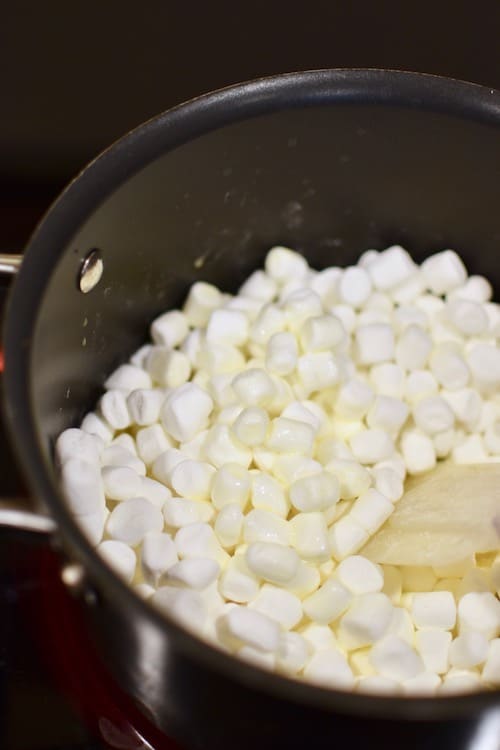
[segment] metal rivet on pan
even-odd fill
[[[84,579],[84,570],[82,566],[76,563],[66,563],[61,570],[61,578],[66,587],[75,592],[81,589]]]
[[[97,249],[92,249],[87,255],[83,261],[80,269],[78,283],[80,291],[85,294],[91,291],[99,282],[102,276],[104,268],[103,262],[100,251]]]

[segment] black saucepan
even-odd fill
[[[327,70],[285,75],[239,85],[195,99],[148,122],[112,146],[69,185],[33,235],[10,297],[4,335],[6,409],[16,449],[31,489],[55,521],[61,558],[74,563],[66,580],[81,590],[81,617],[106,666],[138,707],[162,730],[193,748],[290,748],[325,747],[345,741],[358,748],[364,741],[377,748],[499,748],[500,693],[429,699],[369,697],[320,689],[259,671],[212,649],[177,627],[143,602],[102,563],[66,510],[53,465],[53,443],[60,430],[77,423],[96,401],[105,376],[145,341],[149,321],[161,311],[179,304],[190,284],[200,278],[234,291],[273,244],[286,244],[304,253],[314,267],[351,263],[364,249],[401,243],[418,259],[435,250],[451,247],[459,251],[471,271],[487,275],[500,291],[500,93],[479,86],[420,74],[371,70]],[[87,294],[80,291],[88,279],[88,256],[102,258],[103,277]]]

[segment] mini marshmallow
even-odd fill
[[[161,532],[149,532],[144,537],[141,550],[141,561],[142,571],[145,578],[157,586],[162,575],[178,562],[178,557],[174,540],[169,534]]]
[[[322,472],[301,478],[292,483],[289,489],[290,503],[298,510],[305,513],[315,511],[322,511],[327,509],[338,502],[340,495],[340,487],[339,482],[334,475],[327,471]]]
[[[409,409],[406,403],[402,400],[382,395],[378,395],[367,414],[366,419],[367,424],[370,428],[383,430],[392,435],[397,434],[406,421],[409,413]]]
[[[433,629],[429,630],[418,630],[415,636],[415,646],[423,661],[426,670],[439,674],[443,674],[447,672],[449,667],[449,651],[452,640],[452,634],[446,630]]]
[[[469,366],[473,377],[479,389],[484,392],[491,392],[497,390],[500,385],[500,348],[487,344],[479,343],[470,350],[467,355],[467,362]]]
[[[293,372],[298,362],[298,350],[297,341],[294,335],[289,332],[280,332],[274,334],[268,341],[266,349],[266,368],[272,372],[282,376],[288,375]]]
[[[406,642],[413,647],[415,644],[415,630],[411,618],[407,609],[398,606],[393,608],[393,615],[389,626],[387,632],[395,635]]]
[[[431,470],[436,464],[436,451],[431,438],[423,432],[417,429],[409,429],[404,431],[401,438],[400,445],[404,460],[409,474],[418,474]]]
[[[151,469],[151,473],[154,479],[166,485],[170,486],[171,482],[171,473],[177,465],[186,459],[186,457],[180,450],[173,448],[168,448],[167,450],[159,454],[152,464]]]
[[[365,528],[358,523],[349,513],[334,523],[329,531],[329,541],[333,557],[339,561],[356,552],[368,541],[369,535]]]
[[[427,434],[432,435],[451,429],[454,425],[454,415],[452,409],[444,399],[439,396],[432,396],[421,400],[413,407],[413,416],[417,427]]]
[[[454,598],[450,592],[442,591],[433,591],[435,592],[415,593],[412,598],[411,615],[414,623],[417,628],[434,628],[448,630],[453,628],[455,624],[457,614],[457,610]]]
[[[377,672],[383,676],[393,679],[399,682],[410,679],[415,676],[424,671],[424,665],[420,656],[403,640],[394,635],[388,634],[373,646],[371,653],[371,660]]]
[[[104,447],[103,441],[96,435],[90,434],[78,428],[69,428],[60,434],[56,442],[55,451],[59,464],[62,465],[71,458],[79,459],[90,464],[98,465],[99,461],[100,455]]]
[[[308,423],[283,417],[279,417],[271,421],[270,433],[267,442],[268,448],[279,453],[298,453],[308,455],[311,453],[315,436],[315,429]]]
[[[369,365],[384,362],[392,359],[395,351],[394,332],[390,325],[382,323],[374,323],[361,326],[356,329],[355,338],[355,349],[357,357],[361,365]]]
[[[71,511],[78,516],[88,515],[104,509],[105,503],[102,479],[98,467],[78,458],[68,458],[61,468],[61,483],[66,500]]]
[[[240,350],[233,346],[226,344],[212,344],[202,344],[198,355],[197,362],[198,369],[191,382],[198,380],[204,376],[208,381],[208,377],[215,374],[234,373],[240,372],[245,367],[245,359]],[[199,382],[200,387],[204,387],[203,383]]]
[[[370,385],[359,379],[354,378],[341,385],[334,406],[335,414],[342,419],[354,420],[358,420],[365,416],[369,409],[374,399],[374,393]]]
[[[259,578],[254,575],[246,563],[244,554],[237,554],[229,560],[225,569],[222,573],[219,579],[218,586],[220,593],[226,600],[239,603],[247,603],[253,600],[256,596],[259,590]]]
[[[112,500],[123,501],[131,498],[140,494],[141,484],[142,477],[136,473],[133,469],[125,466],[107,466],[102,469],[101,475],[103,482],[103,486],[106,497]]]
[[[277,282],[268,274],[261,270],[257,270],[250,275],[242,285],[238,292],[238,296],[248,297],[256,300],[262,303],[270,303],[275,297],[278,290]]]
[[[274,513],[259,509],[254,509],[245,516],[243,524],[243,537],[245,542],[249,544],[253,542],[262,541],[268,541],[288,546],[290,543],[291,530],[288,522],[284,519],[279,517]]]
[[[298,253],[282,246],[275,246],[267,254],[265,261],[265,267],[266,273],[280,285],[285,283],[291,279],[299,279],[304,277],[308,274],[309,267],[305,258]]]
[[[149,352],[152,347],[149,343],[142,346],[130,357],[129,362],[133,365],[139,367],[144,367],[147,356]]]
[[[167,433],[173,436],[176,440],[187,441],[194,437],[196,433],[205,427],[213,407],[213,401],[206,391],[191,382],[172,390],[167,397],[160,413],[160,419]]]
[[[352,266],[345,270],[339,280],[338,285],[338,294],[341,301],[342,302],[358,309],[365,303],[371,293],[372,283],[369,275],[366,270],[358,266]]]
[[[310,352],[299,357],[297,368],[298,376],[308,395],[314,392],[332,387],[338,383],[340,379],[340,372],[338,364],[335,357],[329,352]]]
[[[381,591],[389,597],[393,604],[398,604],[401,598],[402,588],[402,576],[399,568],[394,566],[385,565],[381,566],[382,572],[383,570],[384,584]]]
[[[491,300],[493,292],[490,282],[482,276],[476,275],[471,275],[461,287],[457,288],[447,295],[447,299],[451,300],[460,299],[468,300],[479,303],[484,303]]]
[[[202,327],[206,326],[212,312],[222,305],[222,296],[219,290],[214,286],[205,282],[195,282],[190,288],[183,308],[183,312],[189,325]]]
[[[105,390],[112,390],[116,389],[128,392],[137,388],[151,388],[151,380],[149,375],[144,369],[129,364],[125,364],[118,367],[107,379],[104,384]]]
[[[346,334],[344,326],[338,317],[330,314],[315,317],[311,317],[306,320],[301,327],[299,335],[302,348],[304,352],[315,352],[335,349],[345,340]]]
[[[135,546],[141,542],[146,534],[154,531],[158,532],[163,529],[164,521],[161,509],[156,506],[145,498],[137,497],[125,500],[117,505],[111,512],[106,525],[108,535],[112,538],[130,545]]]
[[[440,677],[436,674],[432,672],[422,672],[412,678],[405,680],[401,683],[401,687],[404,694],[415,697],[420,696],[427,696],[434,695],[437,691],[441,683]]]
[[[452,643],[449,650],[449,654],[450,664],[455,667],[466,669],[472,668],[481,664],[485,661],[488,655],[489,647],[489,641],[483,633],[472,631],[468,631],[458,636]]]
[[[396,345],[395,356],[396,361],[403,369],[411,371],[415,370],[422,369],[425,365],[432,349],[432,341],[430,336],[418,325],[411,324],[407,326],[400,336]]]
[[[181,497],[197,500],[205,500],[209,499],[213,478],[216,472],[213,466],[204,462],[192,460],[186,460],[177,464],[171,473],[170,480],[171,486],[175,493]]]
[[[337,631],[340,644],[347,649],[355,649],[375,643],[385,634],[390,625],[393,613],[393,608],[389,599],[383,593],[370,593],[355,597],[346,613],[342,617]]]
[[[186,354],[177,350],[173,350],[163,346],[155,346],[151,348],[146,360],[146,368],[150,375],[153,382],[160,386],[175,388],[183,384],[188,380],[191,373],[191,362]]]
[[[150,389],[138,389],[131,392],[127,398],[127,405],[131,421],[136,424],[142,426],[152,425],[158,421],[161,408],[165,399],[165,395],[162,391]]]
[[[376,490],[386,497],[393,503],[397,502],[403,496],[404,488],[403,482],[399,475],[394,469],[387,467],[377,468],[375,466],[372,472],[374,480],[374,485]]]
[[[146,468],[144,462],[136,455],[128,449],[122,447],[121,445],[115,444],[105,448],[101,454],[101,463],[102,467],[111,466],[116,466],[129,467],[142,476],[145,476],[146,472]]]
[[[217,516],[214,527],[215,532],[222,546],[226,548],[230,548],[238,544],[242,536],[243,518],[243,514],[240,505],[236,503],[226,504],[220,511]]]
[[[161,586],[153,595],[150,600],[158,608],[167,616],[171,618],[190,631],[200,634],[202,631],[206,621],[207,613],[205,605],[199,592],[194,591],[171,586]]]
[[[479,336],[486,332],[489,323],[487,315],[482,305],[474,301],[463,299],[453,299],[447,303],[446,308],[447,318],[456,329],[464,336]]]
[[[286,518],[289,510],[289,505],[282,487],[274,478],[263,472],[256,472],[252,475],[251,502],[253,507],[271,512],[282,518]]]
[[[458,611],[459,633],[462,634],[471,631],[476,631],[483,634],[488,639],[496,638],[500,633],[500,603],[492,593],[488,592],[470,592],[463,596],[458,603]]]
[[[352,460],[338,458],[333,460],[326,464],[325,470],[335,476],[339,483],[339,488],[340,498],[347,500],[358,497],[370,488],[371,478],[369,471],[356,461]]]
[[[401,247],[397,245],[388,248],[378,254],[378,256],[371,261],[367,269],[373,283],[376,288],[383,291],[391,290],[409,279],[417,270],[415,265],[409,254]]]
[[[304,613],[313,621],[322,625],[327,625],[335,621],[347,610],[351,603],[353,598],[352,593],[339,581],[334,578],[329,578],[320,588],[304,599],[303,604]]]
[[[105,445],[109,444],[113,437],[113,430],[109,424],[102,418],[91,412],[84,417],[80,426],[80,429],[84,432],[99,438]]]
[[[465,283],[467,276],[466,270],[459,256],[453,250],[445,250],[431,256],[424,261],[421,266],[421,271],[424,277],[427,287],[436,295],[443,295],[461,286]]]
[[[255,542],[249,545],[246,554],[246,561],[251,571],[259,577],[269,582],[279,584],[285,584],[291,581],[297,572],[299,564],[299,558],[296,551],[289,547],[271,542]]]
[[[270,584],[264,584],[255,598],[249,605],[249,608],[259,612],[278,622],[281,627],[287,630],[291,630],[299,623],[303,616],[302,609],[302,604],[299,598],[290,592]]]
[[[114,437],[109,446],[109,447],[116,446],[123,448],[130,453],[137,456],[137,449],[135,441],[131,434],[123,432]]]
[[[102,415],[108,424],[115,430],[120,430],[125,429],[131,424],[131,416],[129,412],[125,395],[122,390],[110,389],[102,396],[99,402],[99,407]]]
[[[172,349],[182,343],[189,331],[187,317],[180,310],[171,310],[161,315],[154,320],[150,327],[151,337],[155,344],[161,345]],[[148,387],[146,386],[137,386],[140,387]]]
[[[296,674],[302,670],[310,658],[310,646],[304,637],[296,632],[285,632],[280,634],[279,645],[277,655],[277,665],[279,670],[287,674]]]
[[[290,538],[290,542],[302,559],[309,561],[326,561],[330,556],[330,549],[327,524],[324,515],[320,512],[309,512],[305,513],[299,513],[292,518],[288,523]]]
[[[232,382],[232,386],[237,398],[246,406],[258,406],[263,405],[274,397],[276,393],[276,388],[273,382],[265,370],[257,368],[251,368],[236,376]]]
[[[457,420],[463,423],[468,430],[472,430],[479,421],[483,402],[477,390],[470,388],[465,388],[452,391],[441,391],[441,395],[450,406]]]
[[[136,564],[136,554],[128,545],[122,542],[114,540],[107,540],[100,543],[96,549],[99,554],[119,576],[123,578],[130,584],[134,576]]]
[[[172,442],[168,437],[160,424],[154,424],[137,431],[136,436],[136,444],[138,455],[146,465],[150,466],[157,459],[159,455],[163,453],[172,447]]]
[[[331,650],[324,650],[318,653],[314,654],[303,671],[304,678],[308,681],[326,687],[344,690],[354,687],[354,677],[345,656],[338,650]]]
[[[429,364],[431,371],[441,386],[450,390],[457,390],[465,387],[469,381],[470,375],[469,369],[464,359],[459,352],[446,345],[442,345],[436,347],[430,357]]]
[[[299,287],[287,294],[283,301],[283,306],[288,327],[293,331],[299,331],[302,325],[306,319],[320,316],[323,312],[321,301],[318,295],[310,289],[303,287]]]
[[[495,638],[490,642],[487,656],[482,673],[482,678],[485,682],[496,686],[500,685],[500,638]]]
[[[215,560],[208,558],[188,558],[178,561],[170,567],[167,572],[167,581],[183,585],[198,590],[203,590],[217,579],[220,569],[219,565]]]
[[[357,321],[357,315],[353,308],[347,305],[341,304],[335,304],[330,309],[330,313],[340,320],[344,329],[347,334],[351,334],[355,329]]]
[[[383,589],[384,579],[383,574],[380,567],[361,555],[354,555],[346,558],[340,562],[335,572],[335,576],[344,587],[356,595],[379,592]]]
[[[456,443],[452,451],[452,458],[455,464],[469,464],[480,463],[486,461],[488,457],[486,449],[481,435],[474,434],[466,437],[462,440]]]
[[[357,499],[353,505],[349,514],[350,518],[357,523],[371,535],[376,532],[393,512],[394,507],[390,500],[375,489],[370,488]]]
[[[398,693],[400,687],[398,681],[379,675],[367,675],[359,678],[356,685],[356,691],[363,693],[371,693],[381,695]]]
[[[389,362],[375,365],[371,368],[369,377],[371,386],[374,388],[378,395],[383,395],[399,399],[403,398],[406,377],[405,372],[400,365]]]
[[[206,333],[206,339],[209,344],[215,344],[220,343],[232,346],[241,346],[247,341],[249,334],[249,322],[247,316],[242,312],[236,310],[218,309],[211,313],[207,326]]]
[[[394,444],[389,434],[384,430],[378,429],[369,429],[361,431],[351,437],[349,443],[351,449],[356,459],[364,464],[374,464],[385,459],[390,458],[394,451]]]
[[[264,652],[276,652],[279,646],[280,630],[279,625],[273,620],[260,612],[239,606],[235,606],[217,620],[216,625],[218,635],[222,642],[234,648],[240,645],[245,644]]]
[[[239,464],[245,468],[248,468],[252,460],[252,452],[233,437],[230,430],[227,425],[215,424],[209,431],[203,447],[203,452],[206,460],[218,469],[227,463],[232,463]]]

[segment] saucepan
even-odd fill
[[[154,118],[118,141],[87,167],[64,191],[31,237],[10,294],[4,332],[5,368],[5,409],[17,454],[33,497],[44,507],[45,517],[3,511],[2,522],[20,524],[46,534],[57,546],[65,581],[79,603],[81,621],[107,669],[137,707],[160,730],[193,748],[286,748],[325,747],[344,740],[353,746],[432,748],[497,748],[500,734],[500,694],[493,691],[462,696],[419,699],[350,694],[299,683],[237,661],[195,638],[143,601],[102,562],[67,511],[52,458],[55,437],[64,429],[77,423],[96,401],[106,376],[145,341],[149,322],[162,311],[180,304],[191,283],[202,278],[232,292],[261,263],[268,249],[278,243],[302,251],[314,268],[352,263],[363,250],[401,243],[418,259],[448,246],[459,251],[471,272],[485,274],[500,293],[500,227],[498,193],[500,177],[500,93],[477,85],[422,74],[375,70],[318,70],[256,80],[199,97]]]

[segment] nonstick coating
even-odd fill
[[[368,739],[374,747],[467,748],[487,710],[499,706],[498,693],[430,700],[366,697],[323,690],[257,671],[198,642],[140,601],[97,557],[64,509],[52,461],[52,445],[59,431],[78,422],[97,400],[105,376],[146,340],[149,321],[160,312],[180,303],[190,284],[204,278],[231,292],[261,261],[272,244],[286,244],[303,252],[314,267],[352,263],[363,250],[401,243],[419,260],[434,250],[452,247],[463,256],[471,272],[485,274],[500,291],[498,184],[500,176],[500,94],[481,87],[431,76],[383,71],[314,71],[261,80],[204,96],[157,117],[121,140],[89,166],[67,189],[35,232],[11,295],[5,331],[6,364],[6,407],[18,453],[34,496],[44,502],[57,521],[61,555],[84,564],[95,596],[82,601],[82,617],[106,665],[131,697],[157,726],[194,748],[317,747],[344,739],[358,744]],[[85,296],[77,288],[81,260],[95,247],[103,253],[104,275],[98,286]]]

